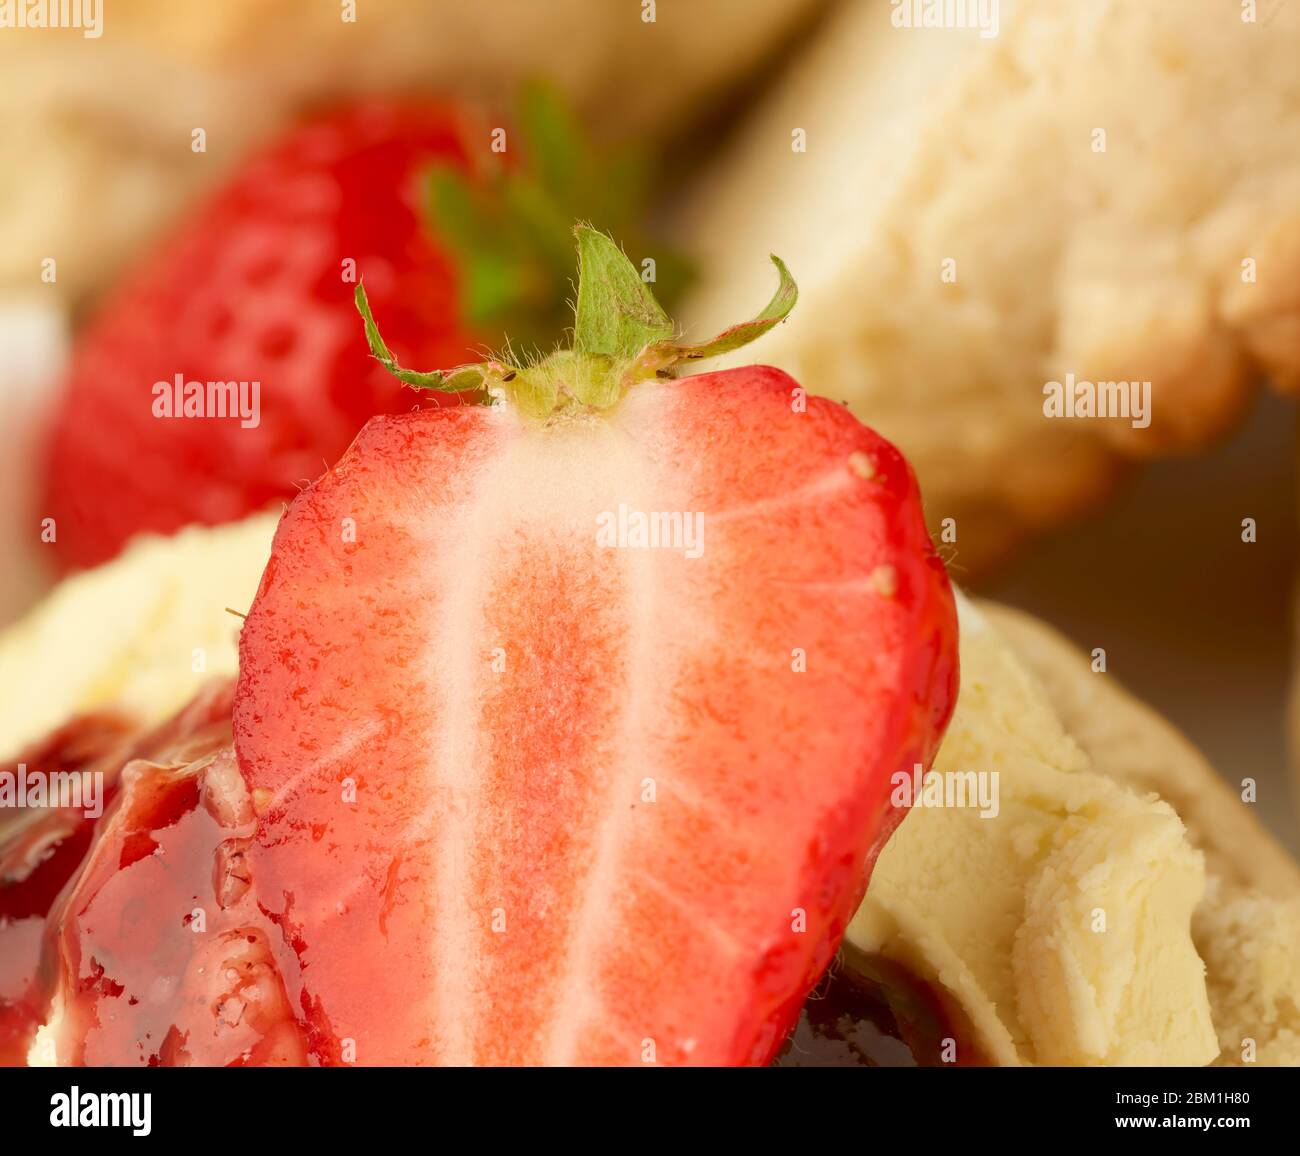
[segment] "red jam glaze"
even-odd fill
[[[18,811],[0,823],[0,1065],[24,1064],[36,1031],[58,1003],[64,1011],[54,1038],[60,1063],[300,1063],[304,1056],[282,985],[269,960],[268,931],[257,913],[243,866],[242,843],[253,820],[246,793],[229,752],[232,683],[216,680],[182,711],[152,732],[132,734],[125,720],[105,715],[76,718],[14,761],[32,774],[79,770],[103,775],[104,815],[98,821],[73,808]],[[166,915],[183,905],[179,923]]]
[[[230,748],[223,746],[181,769],[136,760],[124,769],[118,803],[99,829],[82,871],[51,912],[44,960],[54,979],[55,1053],[60,1064],[179,1066],[307,1063],[306,1047],[269,946],[279,933],[258,910],[244,854],[255,827],[253,811]]]
[[[214,736],[223,742],[228,735],[234,682],[216,679],[177,714],[155,729],[143,733],[118,714],[80,715],[51,734],[34,747],[7,762],[4,769],[25,765],[29,776],[79,771],[102,776],[102,803],[105,814],[111,807],[122,768],[131,760],[141,758],[173,766],[183,766],[211,747]],[[96,821],[79,809],[50,807],[0,814],[0,938],[5,921],[46,915],[63,887],[80,866],[89,847]]]
[[[89,845],[94,821],[78,809],[48,807],[0,812],[0,929],[5,922],[46,914],[59,891],[75,871]],[[30,749],[0,765],[0,769],[16,773],[19,766],[25,766],[29,777],[98,769],[104,772],[104,808],[109,804],[131,731],[125,719],[109,715],[86,715],[72,720]]]
[[[43,1018],[37,977],[45,922],[41,917],[28,917],[15,920],[0,919],[0,1067],[24,1066],[33,1037]]]
[[[23,1066],[35,1033],[43,1019],[48,993],[40,972],[40,951],[46,915],[59,892],[78,869],[91,842],[95,822],[78,809],[42,808],[0,812],[0,1066]],[[103,806],[109,805],[130,729],[125,719],[109,715],[87,715],[73,720],[2,766],[12,772],[25,765],[28,776],[70,772],[97,767],[105,770]]]

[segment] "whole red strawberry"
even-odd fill
[[[64,400],[51,437],[45,515],[56,518],[58,555],[66,566],[87,566],[106,560],[139,530],[170,532],[190,522],[220,523],[267,505],[315,476],[346,447],[364,420],[378,412],[412,408],[386,374],[357,345],[351,299],[359,275],[393,314],[392,341],[408,355],[462,358],[473,340],[463,324],[453,263],[422,225],[418,208],[420,172],[432,161],[465,165],[464,117],[448,105],[375,103],[313,122],[246,166],[106,302],[76,344]],[[260,382],[256,426],[233,416],[160,417],[156,383],[183,382]]]
[[[418,405],[356,342],[353,291],[362,276],[398,355],[445,364],[463,360],[485,333],[526,343],[569,292],[568,228],[574,216],[607,221],[638,213],[631,155],[596,155],[553,95],[536,87],[527,92],[505,154],[491,151],[492,129],[473,112],[453,103],[382,101],[352,106],[309,122],[245,166],[104,303],[76,342],[63,401],[50,438],[46,492],[38,516],[55,518],[57,558],[69,568],[106,561],[139,531],[171,532],[191,522],[221,524],[291,496],[337,458],[369,417]],[[669,282],[680,271],[666,261]]]

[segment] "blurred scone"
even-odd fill
[[[332,0],[225,0],[218,4],[164,0],[116,0],[104,6],[102,35],[88,39],[77,30],[12,30],[0,41],[0,284],[38,285],[43,259],[58,261],[58,290],[72,300],[99,284],[197,190],[209,186],[250,147],[309,105],[353,94],[410,90],[433,91],[509,105],[518,82],[539,75],[552,79],[596,127],[621,133],[659,134],[753,66],[822,0],[656,0],[653,23],[643,20],[644,5],[568,0],[492,0],[364,0],[355,6],[355,22],[344,22],[344,6]],[[200,127],[207,133],[206,154],[191,152],[191,132]]]
[[[1116,684],[1110,675],[1093,675],[1087,658],[1049,627],[1018,611],[983,603],[981,609],[1044,688],[1060,719],[1100,772],[1139,790],[1155,792],[1175,806],[1193,843],[1205,855],[1207,887],[1192,920],[1193,939],[1207,969],[1207,982],[1222,1064],[1300,1065],[1300,868],[1251,815],[1248,807],[1175,728]]]
[[[909,7],[865,0],[844,5],[722,158],[683,216],[702,267],[701,289],[683,316],[702,333],[747,303],[769,248],[787,260],[801,287],[800,309],[749,355],[792,371],[809,389],[843,400],[908,454],[920,476],[932,522],[955,518],[957,567],[970,571],[990,563],[1027,532],[1060,521],[1107,491],[1126,461],[1200,445],[1227,427],[1248,402],[1252,380],[1263,372],[1284,389],[1300,385],[1300,78],[1300,3],[1260,0],[1254,22],[1237,0],[1001,0],[997,30],[897,28],[890,18]],[[1053,417],[1044,412],[1050,382],[1115,417]]]
[[[68,578],[26,616],[0,634],[0,758],[11,757],[78,715],[109,709],[139,728],[156,726],[186,704],[213,676],[237,674],[238,621],[225,608],[243,612],[251,604],[267,561],[278,515],[273,512],[216,528],[192,527],[171,538],[141,537],[118,560]]]
[[[965,777],[985,788],[979,805],[916,804],[879,857],[866,896],[847,933],[847,942],[869,960],[882,957],[936,988],[955,1026],[956,1062],[1067,1064],[1205,1064],[1217,1053],[1203,968],[1192,942],[1190,917],[1204,890],[1203,862],[1171,807],[1153,797],[1137,795],[1093,770],[1085,754],[1067,733],[1042,688],[969,603],[960,601],[962,685],[957,709],[931,773],[936,783]]]
[[[958,1043],[957,1062],[1188,1065],[1212,1063],[1300,1064],[1300,872],[1183,738],[1046,627],[1016,612],[990,605],[978,610],[962,601],[962,697],[934,768],[940,774],[997,775],[997,814],[970,807],[917,807],[882,852],[862,907],[848,930],[847,942],[860,959],[901,965],[936,991]]]

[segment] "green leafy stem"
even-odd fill
[[[531,364],[516,364],[506,358],[491,358],[445,371],[419,372],[400,367],[380,334],[361,283],[355,290],[356,306],[363,319],[370,352],[399,380],[416,389],[468,395],[467,400],[488,404],[507,396],[525,413],[542,418],[575,404],[598,410],[611,408],[639,381],[680,373],[684,364],[709,359],[737,350],[762,336],[789,315],[797,300],[797,286],[783,261],[771,255],[779,276],[778,289],[768,305],[752,319],[733,326],[706,342],[692,344],[676,339],[674,326],[631,261],[608,235],[584,223],[573,229],[577,240],[579,276],[573,344]]]

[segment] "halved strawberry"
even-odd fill
[[[785,373],[762,366],[674,379],[674,366],[740,346],[785,318],[796,295],[783,265],[779,295],[758,318],[703,346],[682,346],[633,268],[608,238],[582,227],[575,347],[530,368],[492,363],[441,374],[413,374],[395,364],[358,293],[373,351],[406,381],[497,403],[372,419],[337,466],[293,501],[242,635],[235,717],[236,749],[260,819],[250,856],[262,906],[281,926],[281,973],[297,975],[326,1063],[760,1064],[772,1056],[851,917],[879,848],[901,815],[888,807],[890,774],[930,760],[956,694],[955,619],[950,587],[925,530],[915,480],[900,454],[841,407],[805,394]],[[643,515],[657,519],[660,546],[636,538]]]

